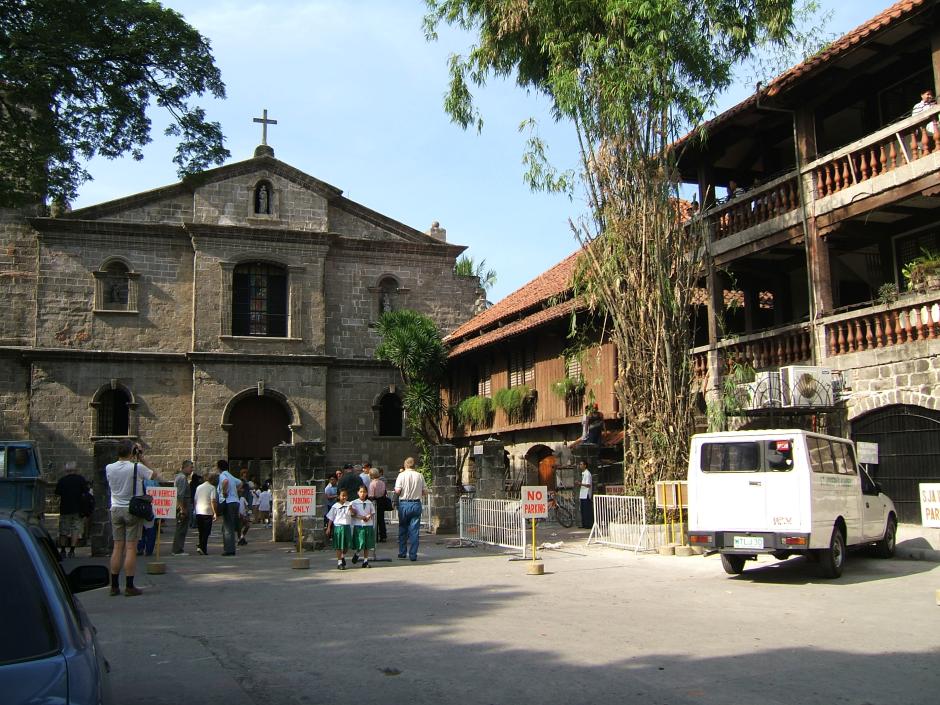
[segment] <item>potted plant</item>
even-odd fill
[[[455,420],[462,425],[469,425],[473,428],[484,428],[491,425],[493,409],[493,401],[490,397],[476,395],[465,398],[452,409]]]
[[[550,384],[554,394],[560,398],[566,400],[572,397],[584,395],[586,384],[582,376],[574,377],[566,376]]]
[[[940,288],[940,254],[923,247],[921,255],[906,263],[902,270],[902,274],[905,280],[908,290],[922,292],[932,289]]]
[[[493,396],[493,403],[496,408],[500,409],[506,414],[507,420],[511,423],[521,422],[526,413],[527,407],[534,398],[535,392],[527,385],[520,385],[497,390]]]

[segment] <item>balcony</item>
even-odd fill
[[[939,108],[933,108],[897,122],[810,163],[801,172],[810,183],[815,197],[815,213],[817,217],[841,207],[853,204],[886,190],[910,184],[912,190],[919,190],[926,185],[916,183],[919,179],[940,169],[940,125],[938,121]],[[829,223],[820,223],[824,227]]]
[[[708,353],[713,349],[721,355],[722,365],[721,374],[726,374],[730,362],[747,363],[756,370],[777,368],[811,359],[811,331],[808,323],[799,323],[780,328],[744,336],[736,336],[719,342],[714,348],[703,346],[693,350],[693,366],[694,376],[698,379],[704,379],[708,372]]]
[[[940,338],[940,291],[933,291],[921,295],[904,297],[890,305],[873,307],[828,317],[823,321],[828,356],[832,357],[851,353],[862,352],[923,340]]]

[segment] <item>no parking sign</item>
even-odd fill
[[[548,514],[548,492],[546,486],[523,486],[521,489],[521,499],[524,518],[528,519],[543,518],[547,518]]]

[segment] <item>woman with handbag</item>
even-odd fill
[[[134,586],[137,558],[136,549],[143,521],[148,518],[153,519],[153,512],[143,486],[146,480],[159,479],[158,474],[144,464],[142,447],[133,440],[127,439],[120,442],[117,461],[106,466],[105,471],[111,497],[111,521],[114,544],[110,563],[111,581],[110,595],[115,596],[120,594],[119,578],[122,565],[125,573],[125,596],[136,596],[142,594],[141,590]]]

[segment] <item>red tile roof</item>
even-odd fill
[[[518,321],[521,315],[534,307],[544,304],[554,297],[565,294],[571,289],[571,279],[580,249],[535,278],[485,311],[474,317],[459,327],[445,338],[445,342],[460,345],[460,341],[474,334],[478,334],[499,324],[504,328],[507,322]]]
[[[762,91],[763,98],[779,95],[824,66],[869,40],[876,34],[887,29],[929,6],[935,4],[938,0],[901,0],[833,42],[821,51],[779,75],[764,87]],[[703,130],[712,130],[722,123],[756,104],[758,95],[757,93],[705,123],[698,126],[674,144],[674,148],[682,145],[692,136]]]
[[[449,357],[453,358],[505,338],[520,334],[544,324],[564,317],[571,313],[577,306],[577,300],[569,299],[562,303],[540,310],[532,314],[476,336],[470,337],[459,343],[449,351]]]

